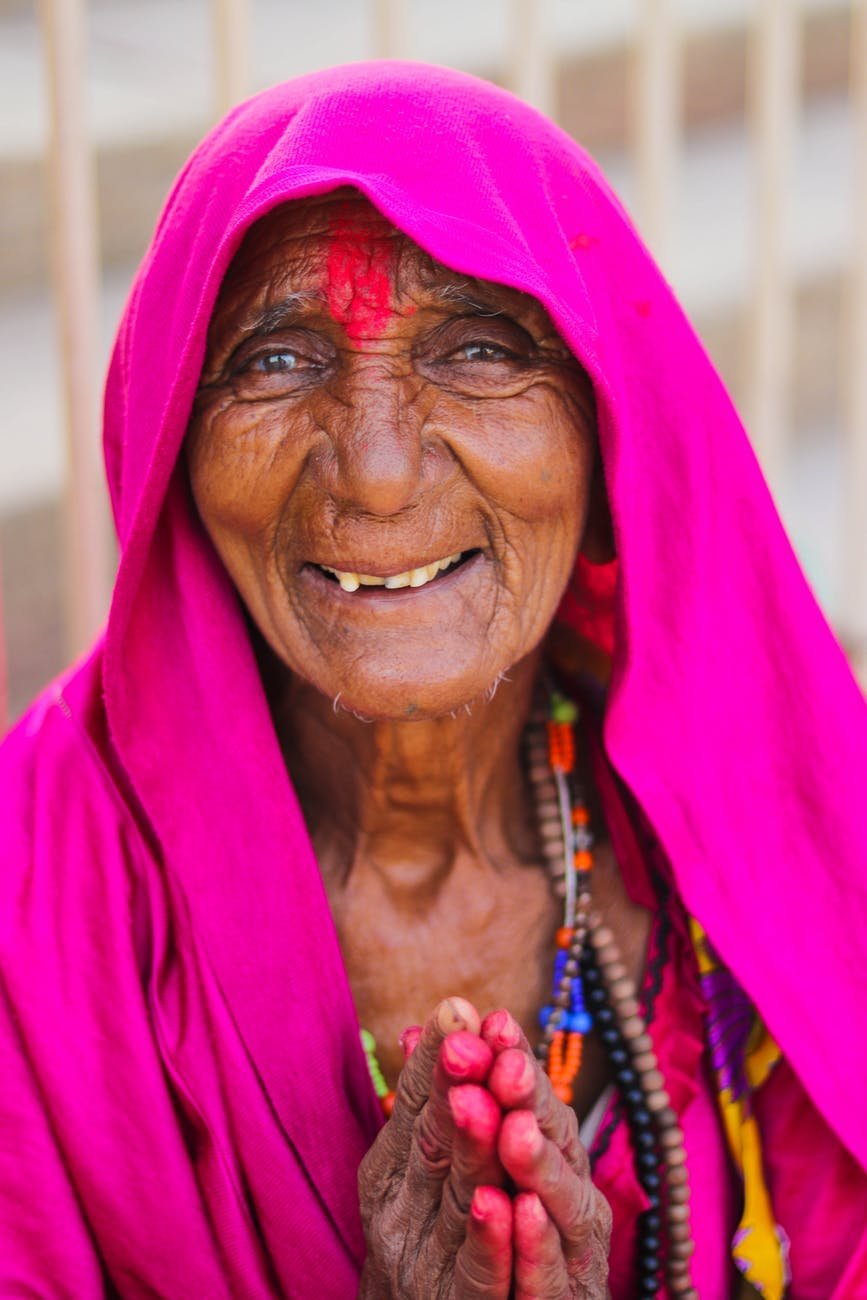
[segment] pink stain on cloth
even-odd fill
[[[840,1247],[838,1207],[863,1200],[867,1144],[867,987],[862,977],[867,915],[867,709],[794,558],[737,416],[702,348],[595,164],[557,128],[503,91],[451,70],[379,62],[320,72],[274,88],[235,108],[196,151],[176,182],[128,301],[111,363],[105,399],[106,462],[120,544],[120,563],[107,629],[88,657],[45,691],[0,748],[0,1078],[0,1294],[249,1297],[293,1296],[340,1300],[355,1293],[364,1250],[356,1193],[356,1167],[381,1123],[358,1037],[357,1019],[320,874],[275,736],[238,599],[191,507],[181,448],[221,279],[248,226],[282,201],[352,185],[439,261],[463,273],[512,285],[540,299],[592,379],[618,558],[615,583],[601,583],[593,618],[614,654],[603,732],[607,760],[643,812],[670,863],[674,887],[782,1045],[791,1097],[785,1115],[765,1114],[769,1180],[792,1245],[794,1299],[848,1300],[867,1291],[863,1226]],[[689,1167],[706,1206],[696,1235],[698,1275],[715,1278],[727,1202],[710,1109],[687,1144]],[[835,1181],[825,1196],[800,1194],[805,1169]],[[614,1243],[615,1261],[629,1253],[629,1214]],[[569,248],[576,232],[593,232],[596,246]],[[560,617],[574,628],[579,614],[567,602]],[[711,1280],[701,1300],[723,1300]]]

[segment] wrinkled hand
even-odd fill
[[[441,1004],[423,1029],[406,1031],[405,1048],[410,1054],[399,1081],[394,1111],[361,1166],[359,1187],[368,1254],[361,1286],[362,1297],[417,1297],[432,1300],[602,1300],[606,1293],[610,1210],[590,1181],[588,1159],[579,1140],[575,1113],[556,1098],[512,1016],[500,1010],[481,1023],[473,1007],[462,999],[452,998]]]
[[[506,1179],[496,1151],[502,1115],[491,1094],[483,1086],[494,1060],[492,1049],[479,1037],[480,1020],[472,1005],[455,997],[441,1003],[418,1036],[409,1030],[403,1044],[411,1052],[399,1078],[392,1115],[360,1166],[359,1185],[362,1220],[368,1247],[360,1294],[363,1298],[415,1297],[436,1300],[507,1300],[511,1283],[512,1205],[501,1185]]]

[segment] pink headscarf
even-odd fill
[[[4,811],[29,862],[36,842],[99,860],[99,883],[124,910],[112,880],[134,878],[157,917],[137,959],[150,971],[143,1018],[134,981],[113,987],[125,1025],[153,1034],[200,1143],[236,1153],[235,1186],[271,1251],[268,1265],[234,1246],[243,1214],[232,1202],[208,1210],[231,1276],[246,1295],[266,1294],[269,1268],[293,1295],[350,1295],[362,1251],[352,1173],[378,1123],[358,1044],[354,1010],[317,865],[280,755],[236,595],[196,517],[179,456],[202,364],[207,326],[223,274],[249,225],[286,200],[351,184],[436,259],[460,272],[517,287],[543,303],[592,379],[618,558],[613,669],[604,730],[606,752],[663,844],[685,903],[757,1006],[813,1102],[848,1149],[867,1167],[867,1075],[867,983],[862,974],[867,915],[867,712],[851,674],[799,570],[736,414],[694,333],[594,163],[556,127],[507,93],[457,72],[411,64],[371,63],[317,73],[267,91],[235,109],[195,152],[175,185],[128,301],[106,391],[106,459],[122,554],[105,640],[88,668],[105,700],[72,677],[61,700],[114,773],[111,794],[92,792],[73,829],[56,824],[66,796],[38,799],[18,781]],[[57,1035],[90,1066],[109,1039],[76,1032],[77,1004],[30,993],[52,1027],[40,1049],[46,1066]],[[113,944],[68,884],[63,922],[100,964]],[[155,1181],[187,1179],[168,1113],[154,1151]],[[13,763],[38,729],[48,754],[54,727],[43,705],[11,739]],[[110,849],[120,803],[134,812],[136,849]],[[158,1082],[119,1067],[132,1104],[147,1108]],[[207,1012],[185,1001],[184,962],[210,991]],[[32,927],[55,907],[48,889],[24,907]],[[212,1277],[185,1293],[225,1294]],[[580,617],[580,594],[572,592],[561,616]],[[208,1069],[217,1040],[223,1075]],[[64,780],[59,761],[43,785]],[[30,968],[34,988],[52,975]]]

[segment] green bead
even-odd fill
[[[572,701],[560,694],[554,693],[551,699],[551,720],[557,723],[573,724],[578,719],[578,709]]]
[[[376,1044],[374,1036],[368,1030],[360,1028],[360,1038],[366,1057],[369,1074],[376,1096],[381,1099],[387,1095],[389,1089],[376,1057]]]
[[[360,1029],[360,1037],[363,1048],[365,1052],[368,1056],[375,1053],[376,1047],[376,1042],[371,1032],[364,1028]]]

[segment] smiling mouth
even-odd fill
[[[331,580],[339,584],[342,590],[350,593],[358,591],[361,587],[373,587],[394,590],[406,588],[420,588],[434,581],[442,575],[457,568],[479,553],[475,548],[450,555],[426,565],[410,569],[396,574],[380,576],[342,570],[319,564],[313,566]]]

